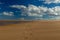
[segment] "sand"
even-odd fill
[[[6,25],[2,24],[4,25],[0,25],[0,40],[60,40],[60,21],[34,21],[26,22],[22,21],[21,23],[19,20],[19,23],[14,23],[16,24],[12,23],[14,24],[7,24],[9,25],[5,24]]]

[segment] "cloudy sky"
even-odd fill
[[[60,20],[60,0],[0,0],[0,20]]]

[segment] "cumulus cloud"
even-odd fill
[[[46,15],[49,15],[46,17],[50,16],[49,17],[60,16],[60,7],[58,6],[51,8],[49,8],[41,6],[29,5],[27,6],[29,7],[22,5],[13,5],[9,7],[20,9],[22,17],[23,16],[27,16],[38,17],[43,18],[45,14]],[[56,18],[57,17],[55,17],[55,18]]]
[[[9,16],[15,16],[13,14],[15,13],[12,12],[3,12],[2,15]]]
[[[10,7],[21,9],[22,7],[22,9],[27,7],[23,5],[13,5]]]
[[[20,9],[22,14],[20,15],[23,15],[27,16],[25,15],[32,16],[42,16],[41,10],[42,12],[45,11],[46,11],[46,7],[44,11],[43,7],[42,6],[40,11],[40,6],[38,7],[34,5],[30,5],[27,7],[23,5],[17,5],[19,6],[14,5],[12,6],[11,7]]]
[[[60,3],[60,0],[44,0],[45,2],[43,3],[49,3],[47,4],[54,3]]]

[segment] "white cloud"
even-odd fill
[[[27,8],[23,5],[13,5],[11,7],[20,9],[23,8]]]
[[[2,15],[9,16],[15,16],[13,14],[15,13],[12,12],[3,12]]]
[[[60,3],[60,0],[45,0],[44,4],[45,3],[49,3],[47,4],[54,3]]]
[[[29,7],[27,7],[23,5],[13,5],[9,7],[20,9],[21,11],[21,15],[24,16],[28,15],[29,16],[38,17],[43,18],[43,16],[48,14],[49,16],[49,17],[60,16],[60,7],[58,6],[51,8],[49,8],[41,6],[29,5],[27,6]],[[56,18],[57,17],[55,17],[55,18]]]

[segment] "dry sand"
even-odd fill
[[[13,24],[9,24],[7,25],[8,24],[3,25],[5,24],[0,25],[0,40],[60,40],[60,21],[33,21],[27,22],[21,21],[23,22],[20,22],[16,24],[17,23]],[[0,22],[0,24],[1,24],[1,23]]]

